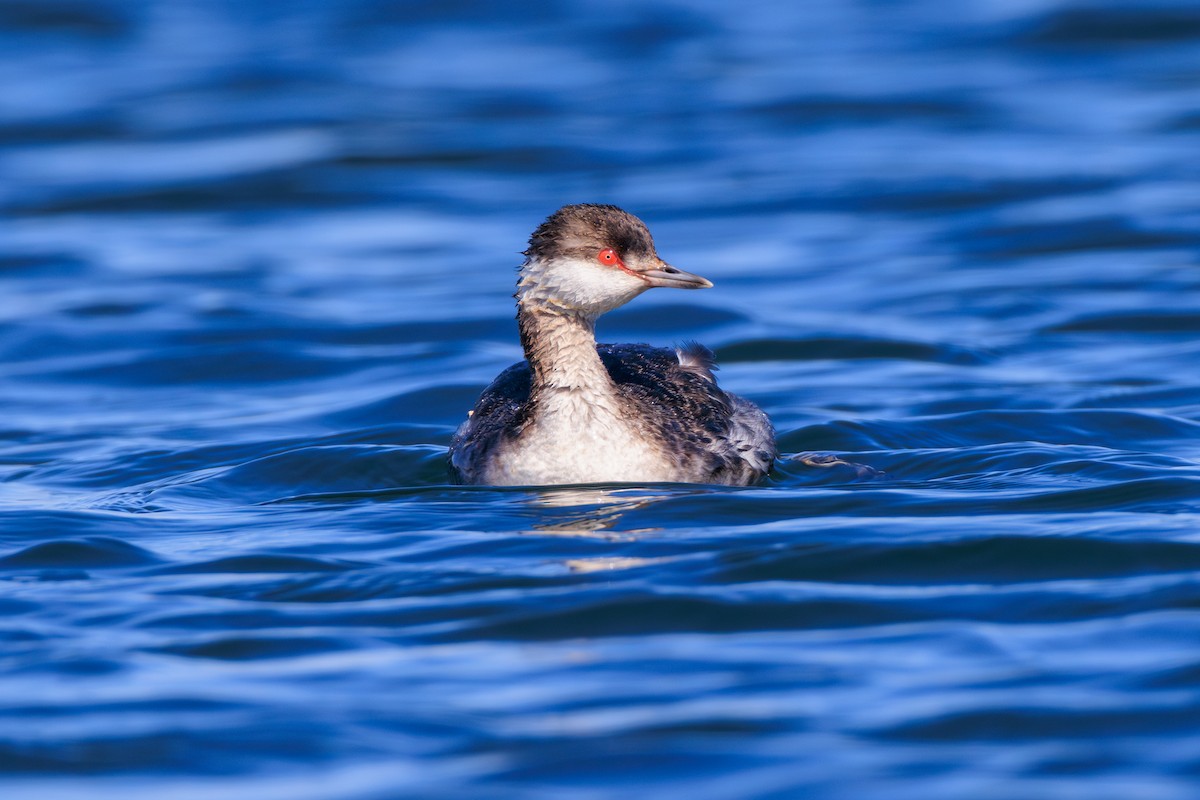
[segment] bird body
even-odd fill
[[[648,229],[635,217],[613,206],[577,205],[562,208],[534,232],[518,282],[518,321],[526,360],[507,368],[485,391],[453,439],[450,450],[451,469],[459,481],[470,484],[511,485],[653,482],[749,484],[768,472],[776,456],[774,433],[767,416],[755,404],[720,389],[715,379],[712,353],[696,343],[675,350],[639,345],[596,345],[594,331],[596,317],[653,287],[708,288],[711,282],[668,266],[657,256]]]

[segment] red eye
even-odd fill
[[[614,266],[620,264],[621,260],[617,254],[616,251],[610,248],[607,248],[600,251],[597,255],[597,259],[601,264]]]

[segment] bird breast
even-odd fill
[[[657,440],[649,439],[630,422],[616,398],[577,389],[549,390],[538,397],[539,412],[519,435],[508,439],[490,463],[486,481],[495,485],[540,485],[544,484],[626,482],[632,479],[642,482],[672,481],[673,462],[665,457]]]

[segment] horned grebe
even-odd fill
[[[641,345],[595,344],[595,319],[653,287],[710,288],[710,281],[669,266],[658,257],[649,230],[640,219],[612,205],[565,205],[533,232],[519,275],[516,294],[521,342],[527,360],[505,369],[483,393],[450,444],[450,463],[456,479],[467,484],[536,485],[621,482],[681,482],[743,485],[754,482],[769,471],[777,455],[773,428],[766,414],[754,404],[717,387],[712,352],[695,342],[674,350]]]

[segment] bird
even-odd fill
[[[452,478],[461,485],[538,486],[609,483],[675,483],[751,485],[765,477],[778,456],[774,430],[768,416],[752,402],[719,388],[713,352],[694,341],[672,349],[640,344],[596,344],[596,319],[652,288],[700,289],[713,287],[709,280],[673,267],[659,257],[647,226],[636,216],[610,204],[572,204],[553,212],[531,235],[518,276],[516,294],[518,327],[525,360],[507,368],[487,387],[452,438],[448,454]]]

